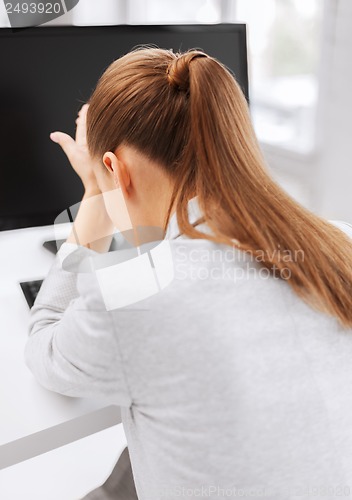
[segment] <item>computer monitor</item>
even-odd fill
[[[142,26],[130,25],[87,27],[64,26],[52,27],[39,27],[16,30],[6,28],[0,29],[0,230],[52,224],[59,213],[80,200],[83,193],[82,183],[71,167],[60,147],[52,142],[49,137],[50,132],[60,130],[74,135],[76,115],[82,104],[88,100],[101,74],[112,62],[135,47],[142,44],[153,44],[163,48],[183,51],[192,48],[200,48],[221,61],[232,71],[248,100],[248,84],[246,38],[246,29],[244,24],[220,24],[216,25],[146,25]]]

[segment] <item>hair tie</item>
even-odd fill
[[[175,59],[172,60],[168,66],[166,71],[169,84],[176,89],[182,91],[189,92],[189,69],[191,61],[197,58],[202,57],[209,57],[205,53],[198,51],[191,51],[181,54],[177,53]]]

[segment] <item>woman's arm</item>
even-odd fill
[[[95,274],[87,272],[79,274],[62,269],[62,262],[75,249],[75,259],[86,258],[96,255],[96,251],[103,252],[109,248],[113,226],[106,212],[103,198],[95,178],[94,169],[99,168],[89,156],[85,138],[85,121],[87,106],[84,106],[77,120],[76,140],[65,134],[57,131],[51,138],[60,145],[67,155],[74,169],[81,178],[85,191],[72,231],[66,243],[61,246],[51,270],[43,283],[31,312],[29,334],[25,349],[25,361],[39,383],[48,389],[65,395],[82,397],[113,396],[115,403],[129,406],[131,402],[126,383],[112,318],[105,308]]]
[[[68,243],[72,243],[90,248],[98,252],[104,252],[108,250],[111,243],[112,235],[114,231],[114,226],[106,211],[103,196],[97,182],[95,172],[97,168],[103,168],[96,161],[90,157],[87,145],[86,136],[86,118],[89,105],[85,104],[78,114],[75,140],[65,133],[59,132],[52,133],[50,137],[54,142],[59,144],[67,156],[74,170],[78,174],[82,181],[85,191],[81,204],[70,235],[67,240]]]
[[[86,189],[85,193],[80,204],[78,212],[74,222],[72,230],[66,242],[86,247],[95,251],[103,253],[108,251],[111,243],[114,227],[106,211],[104,202],[103,195],[95,190]]]
[[[69,396],[80,397],[110,397],[115,404],[123,406],[130,406],[131,400],[124,373],[123,363],[119,348],[112,316],[105,308],[94,273],[80,274],[77,279],[77,298],[75,292],[72,273],[61,270],[58,260],[46,278],[31,311],[29,335],[25,348],[25,362],[39,383],[47,389]],[[90,250],[84,249],[85,253],[89,254]]]

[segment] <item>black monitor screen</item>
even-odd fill
[[[145,26],[55,27],[40,27],[17,30],[0,29],[0,230],[51,224],[62,210],[80,201],[83,193],[81,182],[70,166],[60,147],[52,142],[49,137],[50,132],[60,130],[73,135],[77,113],[82,104],[88,100],[102,72],[115,60],[140,44],[152,44],[175,51],[199,48],[218,59],[232,71],[248,99],[246,36],[245,26],[238,24],[221,24],[223,25]]]

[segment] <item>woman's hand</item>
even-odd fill
[[[82,181],[84,187],[87,194],[92,196],[101,192],[98,186],[95,174],[95,168],[97,168],[97,162],[92,159],[88,150],[86,136],[86,118],[89,105],[88,104],[84,104],[78,114],[76,122],[76,131],[75,140],[67,134],[62,132],[53,132],[50,136],[51,140],[61,146],[76,173],[78,174]]]
[[[97,165],[97,161],[92,159],[88,150],[86,138],[86,118],[89,105],[85,104],[81,109],[78,114],[75,140],[68,135],[62,132],[54,132],[50,136],[53,141],[61,146],[75,171],[81,179],[85,189],[85,193],[82,200],[75,220],[73,229],[67,240],[68,243],[72,243],[90,248],[98,252],[106,252],[109,248],[114,230],[113,224],[108,215],[106,210],[103,196],[96,180],[95,169],[104,167]]]

